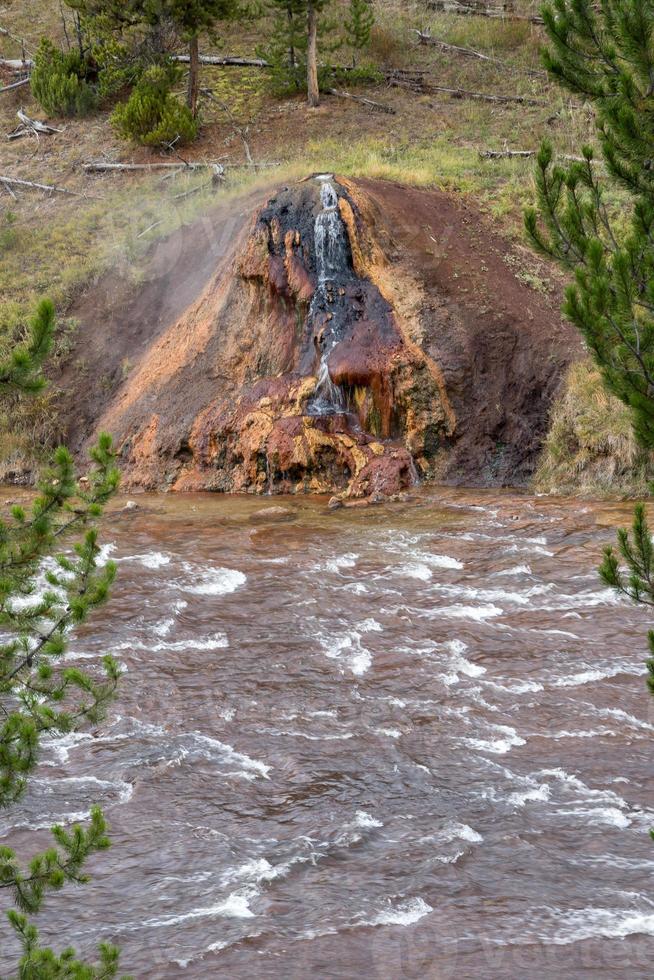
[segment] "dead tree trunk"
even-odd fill
[[[319,91],[317,65],[317,33],[318,15],[313,0],[309,0],[307,7],[307,37],[308,41],[307,54],[307,84],[308,104],[312,107],[317,107],[319,104]]]
[[[187,104],[194,118],[197,116],[197,108],[199,89],[199,70],[200,64],[198,35],[194,34],[190,39],[189,46],[189,68],[188,89]]]

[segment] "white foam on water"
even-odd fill
[[[534,586],[523,592],[509,591],[502,589],[477,588],[472,586],[454,585],[443,584],[436,586],[437,591],[446,596],[474,601],[496,603],[506,603],[525,606],[533,604],[533,597],[549,592],[554,588],[554,584],[547,584]]]
[[[466,737],[462,738],[463,742],[478,750],[491,752],[495,754],[506,754],[512,748],[526,744],[525,739],[518,735],[516,730],[510,726],[500,725],[490,725],[493,729],[501,733],[498,737],[492,738],[478,738]]]
[[[347,591],[349,591],[356,595],[360,595],[367,594],[370,590],[364,583],[360,582],[352,582],[344,585],[340,587]]]
[[[559,917],[559,931],[547,941],[557,944],[567,944],[594,937],[617,938],[625,938],[632,935],[641,935],[654,936],[654,912],[646,912],[624,909],[601,909],[592,907],[580,910],[562,911]]]
[[[539,786],[520,792],[513,792],[508,796],[507,801],[515,807],[522,808],[529,802],[547,802],[551,796],[551,789],[548,783],[544,783]]]
[[[464,567],[464,563],[457,559],[447,555],[435,554],[428,552],[421,551],[414,554],[415,559],[419,562],[435,568],[446,570],[462,570]]]
[[[580,807],[573,807],[568,809],[557,808],[554,812],[560,816],[570,816],[580,823],[614,826],[619,829],[625,829],[630,826],[632,821],[617,807],[592,807],[588,808]]]
[[[544,557],[554,557],[554,552],[536,544],[532,544],[522,545],[514,544],[504,549],[504,553],[509,554],[516,554],[527,553],[532,555],[535,554]]]
[[[253,918],[254,914],[248,904],[250,896],[239,892],[234,892],[223,900],[211,906],[194,909],[188,912],[179,914],[153,918],[140,923],[141,927],[157,928],[175,925],[195,919],[219,917],[238,918]]]
[[[260,761],[238,752],[231,746],[216,739],[197,732],[188,733],[195,745],[203,748],[208,753],[205,757],[210,758],[215,750],[222,756],[224,761],[233,762],[243,767],[243,769],[263,778],[268,778],[272,767]]]
[[[615,718],[633,728],[650,731],[654,731],[654,725],[636,717],[621,709],[617,708],[598,708],[592,706],[594,713],[602,717],[610,717]]]
[[[377,727],[372,729],[374,732],[383,736],[392,738],[396,739],[401,737],[402,732],[397,729],[381,727]]]
[[[119,779],[114,781],[101,779],[95,776],[89,775],[88,776],[68,777],[59,777],[53,782],[54,786],[69,785],[73,787],[78,785],[83,786],[89,784],[105,790],[109,790],[118,789],[118,797],[117,802],[122,804],[130,800],[133,794],[134,788],[133,784]],[[46,780],[34,780],[34,782],[50,782]]]
[[[172,641],[168,642],[164,641],[154,644],[139,644],[139,647],[152,650],[154,652],[169,651],[173,652],[189,649],[200,651],[212,651],[229,647],[228,639],[224,633],[220,632],[211,635],[203,639],[195,638],[189,638],[188,640]]]
[[[375,818],[364,810],[358,810],[355,815],[355,824],[360,827],[365,828],[379,828],[383,827],[383,822]]]
[[[528,908],[520,917],[510,917],[504,922],[503,936],[488,938],[490,943],[497,946],[530,945],[567,945],[594,938],[621,939],[634,935],[654,936],[654,911],[638,909],[586,907],[581,909],[564,909],[547,907]]]
[[[41,742],[42,748],[51,750],[54,754],[56,758],[56,762],[49,763],[43,762],[44,765],[54,765],[58,763],[68,763],[71,751],[83,742],[91,740],[92,736],[88,733],[82,732],[72,732],[59,737],[43,738]]]
[[[370,925],[394,925],[407,926],[415,923],[433,911],[433,908],[425,902],[422,898],[417,897],[407,899],[399,903],[394,907],[381,911],[371,920]]]
[[[539,733],[538,737],[555,740],[572,739],[580,739],[602,737],[614,737],[619,734],[611,729],[603,728],[601,729],[579,730],[563,730],[556,732]]]
[[[58,788],[68,787],[72,794],[76,789],[82,789],[84,797],[89,792],[93,792],[95,798],[98,789],[106,793],[116,792],[115,798],[107,797],[102,800],[104,808],[127,803],[131,799],[134,789],[133,784],[119,779],[112,781],[89,775],[90,776],[59,777],[54,780],[42,777],[36,777],[31,780],[32,784],[42,788],[41,792],[46,796],[52,796]],[[88,820],[91,814],[91,805],[85,809],[53,813],[48,811],[41,819],[32,821],[25,819],[10,823],[0,824],[0,834],[4,835],[11,830],[19,829],[38,830],[51,828],[55,824],[66,826]],[[67,799],[64,805],[69,805]],[[45,809],[41,804],[40,809]]]
[[[107,564],[111,556],[116,549],[116,544],[112,542],[101,544],[96,560],[97,567],[102,567]]]
[[[548,605],[540,606],[539,609],[544,612],[557,612],[564,609],[593,608],[600,606],[606,606],[625,605],[628,601],[607,587],[606,589],[599,591],[582,592],[571,594],[560,593],[556,595],[556,605]]]
[[[271,735],[283,737],[292,737],[301,738],[312,741],[348,740],[354,738],[354,733],[350,732],[338,734],[334,733],[319,734],[313,734],[300,731],[278,730],[270,730]]]
[[[456,639],[451,641],[448,641],[442,646],[450,653],[449,664],[456,672],[461,673],[469,677],[480,677],[486,673],[486,668],[472,662],[463,655],[468,650],[468,646],[462,640]]]
[[[555,812],[562,816],[570,816],[579,821],[591,824],[609,825],[621,829],[626,829],[633,821],[623,812],[629,809],[629,804],[611,789],[593,789],[579,778],[560,768],[542,770],[535,775],[557,780],[561,785],[574,791],[576,798],[571,801],[560,804]]]
[[[185,562],[183,566],[185,572],[193,576],[196,584],[185,584],[181,586],[188,593],[203,596],[214,596],[230,594],[246,583],[247,577],[243,572],[223,567],[197,567]]]
[[[136,562],[151,570],[155,570],[171,563],[171,556],[165,553],[154,551],[152,552],[147,552],[141,555],[124,556],[116,560],[119,562]]]
[[[396,574],[406,577],[422,581],[429,581],[433,574],[431,569],[426,564],[417,562],[410,562],[412,563],[402,564],[395,569]]]
[[[437,618],[440,616],[445,616],[450,618],[465,619],[479,622],[499,616],[503,614],[503,609],[493,604],[487,604],[476,606],[455,605],[444,607],[439,607],[429,614],[429,618]]]
[[[289,866],[285,864],[275,867],[266,858],[255,858],[243,864],[225,872],[221,879],[223,883],[230,883],[244,880],[251,881],[257,884],[266,881],[270,881],[283,876],[287,873]]]
[[[498,681],[484,680],[484,684],[493,688],[507,693],[516,694],[536,693],[544,690],[544,685],[538,682],[526,680],[516,681],[508,681],[501,683]]]
[[[471,843],[481,843],[484,839],[482,835],[466,824],[452,821],[445,825],[444,831],[448,840],[459,839],[467,841]]]
[[[88,820],[91,814],[91,808],[77,811],[52,814],[39,821],[33,822],[26,820],[20,820],[10,823],[0,824],[0,837],[5,835],[14,830],[19,829],[24,829],[32,831],[49,829],[54,825],[68,826]]]
[[[369,618],[357,624],[357,629],[363,632],[383,632],[383,628],[381,624],[377,622],[374,618]]]
[[[320,637],[321,644],[327,657],[337,661],[345,666],[356,676],[360,676],[367,672],[372,663],[372,654],[361,644],[361,634],[355,630],[351,630],[340,636]]]
[[[531,566],[527,564],[521,564],[504,570],[501,570],[495,573],[498,576],[510,576],[531,575],[532,571]]]
[[[203,638],[192,637],[185,640],[173,641],[162,640],[155,643],[138,640],[124,641],[114,647],[115,650],[138,650],[156,652],[161,652],[165,651],[172,652],[187,650],[206,651],[213,651],[230,647],[225,633],[219,632]]]
[[[347,553],[328,560],[319,566],[319,570],[323,570],[337,575],[341,570],[354,568],[360,556],[355,553]]]
[[[168,635],[175,623],[175,618],[171,617],[163,620],[151,627],[154,633],[161,637]]]
[[[622,674],[638,675],[646,673],[644,664],[633,665],[624,663],[598,668],[589,666],[585,669],[570,675],[561,676],[549,682],[552,687],[574,687],[618,676]]]

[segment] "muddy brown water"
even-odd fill
[[[139,977],[165,978],[650,977],[654,929],[652,748],[654,701],[646,693],[643,662],[648,615],[604,590],[595,572],[599,552],[630,508],[491,492],[425,491],[414,504],[328,512],[323,501],[273,499],[289,510],[287,522],[254,517],[270,500],[203,495],[138,497],[139,510],[109,518],[103,533],[120,568],[111,603],[75,640],[69,660],[87,667],[104,652],[114,652],[127,671],[119,698],[98,731],[51,741],[24,802],[0,816],[0,843],[31,850],[53,821],[74,822],[100,801],[112,825],[113,848],[92,862],[93,883],[54,896],[38,919],[44,940],[58,943],[63,935],[88,955],[103,937],[121,944],[124,969]],[[1,975],[9,975],[16,951],[6,926],[2,926]]]

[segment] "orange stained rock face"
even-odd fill
[[[135,364],[105,398],[101,413],[91,418],[98,400],[84,410],[89,433],[103,427],[113,433],[120,447],[124,487],[257,492],[333,492],[350,498],[401,492],[420,475],[482,483],[511,482],[511,476],[528,472],[545,428],[549,402],[576,347],[545,300],[517,281],[501,254],[501,244],[487,233],[483,269],[476,262],[480,246],[465,216],[445,195],[402,188],[398,185],[334,178],[338,201],[330,216],[317,181],[309,180],[270,195],[248,223],[236,228],[231,248],[207,270],[204,284],[186,310],[170,322],[143,325],[147,340],[138,351],[125,351]],[[327,215],[322,227],[341,237],[338,247],[327,241],[327,259],[341,264],[322,279],[316,229],[319,214]],[[146,285],[142,306],[156,305],[156,293]],[[106,363],[113,355],[109,346],[102,354]]]

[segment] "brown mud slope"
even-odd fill
[[[518,258],[477,213],[442,193],[408,188],[389,182],[315,178],[277,191],[255,209],[251,199],[220,209],[158,246],[138,286],[116,273],[95,287],[72,312],[80,322],[78,345],[58,382],[71,444],[80,452],[100,427],[117,438],[126,488],[266,492],[339,492],[352,496],[397,493],[420,476],[473,485],[521,485],[532,474],[546,430],[550,405],[566,366],[580,354],[576,334],[559,318],[560,297],[535,291],[515,276]]]

